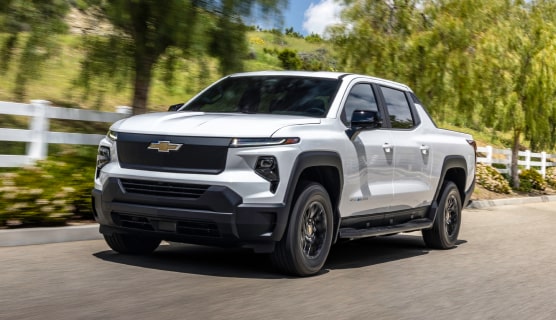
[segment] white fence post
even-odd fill
[[[543,178],[546,178],[547,160],[547,155],[545,151],[541,152],[541,168],[540,173],[542,174]]]
[[[120,113],[130,115],[132,114],[132,107],[128,106],[116,106],[115,109],[117,113]]]
[[[30,122],[30,128],[32,135],[32,139],[27,147],[27,154],[30,159],[34,161],[37,160],[41,160],[45,159],[47,155],[48,145],[46,138],[47,133],[49,130],[49,120],[46,115],[47,109],[51,103],[45,100],[30,100],[34,110],[34,114]]]
[[[486,162],[488,165],[492,165],[493,157],[493,147],[491,146],[487,146],[486,149],[487,149],[486,156]]]
[[[530,150],[526,150],[524,153],[525,159],[525,167],[527,170],[530,169],[531,165],[531,152]]]

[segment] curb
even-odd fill
[[[480,209],[497,206],[511,205],[515,205],[531,203],[548,202],[552,202],[556,201],[556,195],[552,195],[548,196],[543,196],[528,197],[512,198],[503,199],[487,200],[479,200],[473,201],[466,207],[469,208],[476,209]]]
[[[86,225],[63,227],[41,228],[28,228],[4,230],[0,230],[0,247],[5,247],[33,245],[74,241],[95,240],[104,239],[99,232],[99,225],[95,223]],[[480,200],[474,201],[466,208],[477,209],[482,209],[490,207],[498,206],[545,202],[556,202],[556,194],[549,196],[529,197],[487,200]]]
[[[5,230],[0,230],[0,247],[20,246],[64,242],[90,240],[97,240],[103,238],[99,231],[99,225],[95,223],[93,224],[75,226],[44,228],[28,228]]]

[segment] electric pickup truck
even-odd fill
[[[122,254],[146,254],[155,250],[162,240],[203,245],[242,247],[269,254],[278,271],[297,276],[314,275],[322,269],[332,245],[339,241],[421,230],[425,245],[431,248],[446,249],[455,247],[461,224],[462,210],[468,203],[475,184],[476,144],[470,135],[438,128],[408,85],[364,75],[333,72],[270,71],[234,74],[222,78],[185,103],[172,106],[169,111],[132,116],[114,123],[99,144],[92,197],[94,216],[109,247]]]

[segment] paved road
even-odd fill
[[[86,241],[19,247],[0,248],[0,319],[303,319],[556,319],[556,209],[553,202],[475,210],[466,210],[458,248],[445,251],[428,251],[417,233],[356,241],[335,246],[322,274],[311,278],[288,278],[275,274],[267,258],[242,250],[227,250],[197,246],[171,244],[162,246],[154,255],[146,257],[129,257],[118,255],[109,250],[102,241]]]

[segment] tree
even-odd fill
[[[255,5],[267,13],[271,10],[279,10],[286,0],[225,0],[221,1],[211,0],[169,0],[162,2],[155,0],[115,0],[111,1],[89,0],[90,4],[96,4],[116,30],[107,37],[91,37],[87,47],[87,56],[83,63],[81,82],[88,86],[90,79],[98,76],[108,78],[116,72],[123,74],[123,78],[133,76],[133,114],[146,113],[149,92],[154,66],[171,50],[169,60],[179,55],[186,56],[193,50],[204,50],[208,46],[210,53],[219,58],[221,71],[226,73],[241,70],[241,53],[246,48],[244,34],[245,30],[240,17],[251,15]],[[102,72],[103,66],[114,67]]]
[[[478,45],[481,52],[481,74],[484,81],[484,91],[490,93],[482,98],[482,117],[486,126],[493,127],[510,132],[512,137],[512,150],[511,177],[514,188],[519,188],[518,163],[518,153],[520,149],[520,143],[523,138],[528,139],[531,148],[553,147],[556,139],[554,124],[556,117],[556,105],[554,101],[556,96],[556,5],[552,1],[533,1],[529,3],[517,3],[507,11],[503,19],[499,19]]]
[[[408,83],[424,101],[437,119],[462,126],[485,127],[512,133],[512,180],[515,188],[519,184],[517,158],[521,140],[526,140],[534,148],[553,147],[556,141],[556,109],[554,101],[556,94],[556,2],[547,0],[530,1],[520,0],[429,0],[421,1],[399,0],[365,0],[347,2],[343,25],[332,28],[332,39],[336,44],[343,64],[351,71],[370,73]]]
[[[14,57],[18,45],[23,44],[19,58],[14,90],[15,99],[19,101],[25,100],[26,92],[26,87],[29,81],[40,76],[41,67],[44,62],[57,51],[55,34],[64,33],[67,29],[64,18],[69,8],[67,1],[59,0],[34,0],[30,1],[16,0],[1,0],[0,5],[0,33],[8,33],[5,41],[0,44],[0,70],[5,71]]]

